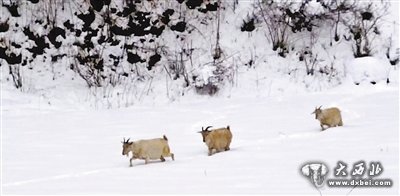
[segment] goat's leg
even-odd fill
[[[130,167],[134,166],[132,164],[133,159],[134,160],[133,156],[130,160]]]
[[[211,156],[212,154],[212,152],[213,148],[209,148],[208,151],[208,156]]]

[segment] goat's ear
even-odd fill
[[[202,133],[204,131],[199,131],[196,133]]]

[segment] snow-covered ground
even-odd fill
[[[221,194],[255,193],[266,194],[320,194],[300,172],[300,167],[308,161],[322,161],[328,165],[329,171],[328,178],[333,178],[333,169],[339,160],[348,163],[349,167],[356,162],[362,160],[367,162],[380,161],[385,170],[378,178],[391,178],[394,185],[390,188],[355,188],[350,194],[399,194],[399,93],[397,84],[388,86],[383,82],[377,84],[343,85],[323,92],[276,96],[220,98],[195,97],[189,100],[182,100],[171,104],[159,105],[144,104],[121,109],[102,110],[75,108],[54,104],[6,88],[2,89],[2,182],[3,194],[164,194],[168,193],[175,194]],[[172,152],[175,153],[175,162],[167,158],[166,162],[153,161],[146,166],[142,160],[136,160],[133,167],[129,167],[129,158],[122,156],[122,138],[139,139],[160,137],[164,134],[167,135]],[[218,127],[229,125],[234,135],[230,151],[207,156],[207,149],[199,133],[201,127],[210,125]],[[321,132],[318,122],[311,113],[315,107],[320,105],[324,107],[337,106],[342,110],[344,126]],[[330,188],[325,185],[321,190],[322,194],[337,194],[344,195],[350,192],[352,188]]]
[[[164,71],[164,61],[155,67],[155,73],[147,72],[152,79],[145,80],[127,79],[122,85],[87,88],[85,81],[70,68],[70,59],[65,58],[50,64],[50,58],[58,52],[51,50],[42,57],[34,58],[27,66],[19,65],[23,84],[21,89],[15,89],[7,64],[1,65],[1,194],[47,194],[191,194],[273,194],[336,195],[379,194],[399,195],[399,65],[390,66],[386,54],[389,43],[393,45],[390,51],[391,61],[398,56],[399,2],[392,1],[390,14],[383,17],[385,22],[380,27],[382,37],[374,41],[374,56],[354,59],[352,42],[341,39],[337,42],[332,42],[332,28],[323,26],[316,32],[318,39],[313,49],[318,56],[314,74],[307,74],[305,61],[299,61],[299,53],[310,45],[307,32],[298,33],[291,38],[297,50],[288,53],[286,58],[279,57],[272,48],[265,26],[259,21],[257,29],[250,33],[239,31],[241,25],[255,14],[252,1],[241,0],[235,9],[228,8],[221,15],[221,46],[229,75],[216,95],[202,96],[196,94],[194,86],[184,87],[183,80],[172,80]],[[328,179],[335,179],[334,170],[338,161],[347,163],[349,172],[354,163],[362,160],[367,163],[380,162],[384,170],[376,179],[391,179],[394,185],[389,188],[331,188],[326,185],[317,191],[300,171],[305,163],[322,162],[328,166]],[[143,160],[136,160],[133,167],[129,167],[129,158],[122,156],[122,139],[127,138],[135,140],[162,137],[164,133],[168,137],[170,147],[175,156],[175,162],[168,158],[166,162],[154,161],[145,165]],[[187,41],[199,47],[189,71],[205,81],[214,74],[215,65],[210,63],[213,54],[210,50],[215,38],[216,21],[204,26],[199,24],[199,32],[186,36]],[[207,148],[198,132],[202,127],[211,126],[217,127],[230,126],[233,133],[233,139],[230,151],[207,156]],[[344,125],[321,132],[319,123],[311,113],[320,105],[324,108],[335,106],[341,109]],[[176,31],[159,40],[161,44],[170,47],[172,53],[182,50],[186,44],[176,41]],[[19,18],[9,20],[19,23],[23,27],[34,21],[31,13],[36,11],[28,6]],[[27,39],[23,31],[9,31],[11,41]],[[65,13],[59,15],[62,24],[68,19],[74,19],[67,7]],[[59,52],[70,54],[71,45],[66,45]],[[188,13],[187,17],[195,24],[197,15]],[[122,52],[109,49],[104,54]],[[127,61],[123,60],[122,64],[132,66]],[[31,45],[32,40],[20,44]],[[348,30],[339,28],[342,34]],[[95,20],[93,27],[99,25]]]

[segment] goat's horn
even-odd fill
[[[207,128],[203,131],[209,131],[207,130],[213,126],[210,126],[206,127]]]

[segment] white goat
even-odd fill
[[[159,159],[163,162],[165,161],[165,157],[171,157],[173,161],[174,159],[174,154],[170,152],[170,148],[168,144],[168,140],[166,136],[164,134],[163,138],[150,139],[146,140],[139,140],[134,142],[130,142],[129,139],[126,142],[124,138],[123,144],[123,148],[122,155],[124,155],[129,156],[129,152],[132,152],[132,157],[130,160],[130,165],[132,168],[132,160],[136,159],[140,159],[145,160],[145,164],[147,164],[150,160]]]

